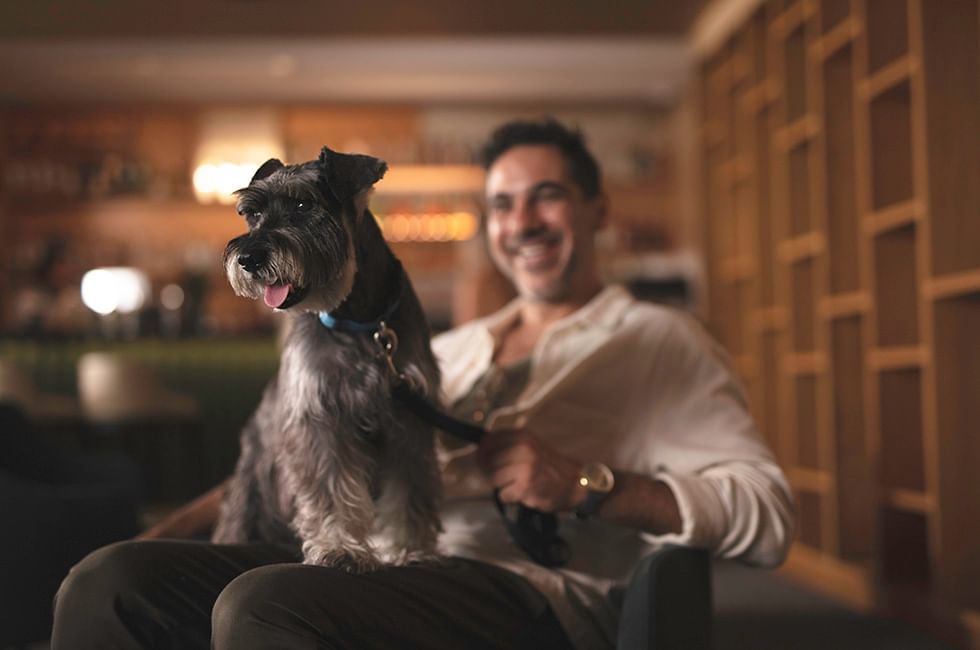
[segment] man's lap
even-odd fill
[[[92,554],[74,569],[59,592],[52,647],[148,647],[209,647],[213,619],[214,647],[353,647],[462,647],[479,648],[560,647],[566,640],[544,597],[519,576],[488,564],[454,557],[434,564],[387,568],[360,576],[331,568],[302,565],[291,551],[271,545],[219,546],[201,542],[167,541],[136,541],[111,545]]]

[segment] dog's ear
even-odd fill
[[[273,158],[268,160],[260,166],[251,179],[250,184],[263,179],[271,175],[285,166],[279,159]]]
[[[358,217],[363,212],[367,202],[367,194],[373,185],[382,178],[387,170],[387,162],[367,155],[338,153],[324,146],[318,159],[320,175],[325,184],[340,202],[354,201]]]

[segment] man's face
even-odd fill
[[[586,290],[595,277],[594,234],[604,217],[605,201],[601,195],[591,199],[585,198],[580,187],[569,176],[567,166],[559,150],[551,145],[521,145],[508,150],[493,163],[487,174],[487,235],[491,256],[498,267],[513,283],[522,298],[546,302],[558,302],[577,297],[577,292]]]

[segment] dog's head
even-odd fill
[[[356,222],[365,215],[369,190],[386,173],[386,162],[366,155],[337,153],[324,146],[318,159],[297,165],[285,165],[277,159],[270,159],[259,168],[247,187],[238,191],[238,211],[245,219],[249,232],[230,241],[225,249],[223,261],[231,286],[238,295],[264,301],[272,309],[306,311],[332,311],[350,294],[357,268],[353,243]]]

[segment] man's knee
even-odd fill
[[[153,563],[145,557],[145,542],[125,541],[105,546],[89,554],[73,567],[62,583],[56,597],[56,603],[59,607],[65,602],[85,603],[87,610],[91,610],[97,603],[110,604],[115,596],[123,592],[138,591],[149,569]]]
[[[115,638],[123,627],[116,605],[121,601],[133,601],[147,585],[147,578],[153,565],[152,553],[146,553],[146,542],[125,541],[109,545],[92,552],[73,567],[62,583],[55,597],[55,611],[52,648],[73,647],[78,648],[98,647],[102,638]]]
[[[343,607],[343,599],[338,592],[336,597],[330,597],[336,590],[330,575],[324,575],[317,585],[317,599],[321,604],[325,601],[337,605],[325,608],[317,607],[315,626],[305,610],[309,603],[299,576],[305,566],[292,564],[259,567],[246,572],[230,582],[217,599],[212,612],[212,639],[214,648],[281,647],[316,647],[317,640],[331,637],[337,608]],[[336,577],[346,576],[340,572],[330,572]]]

